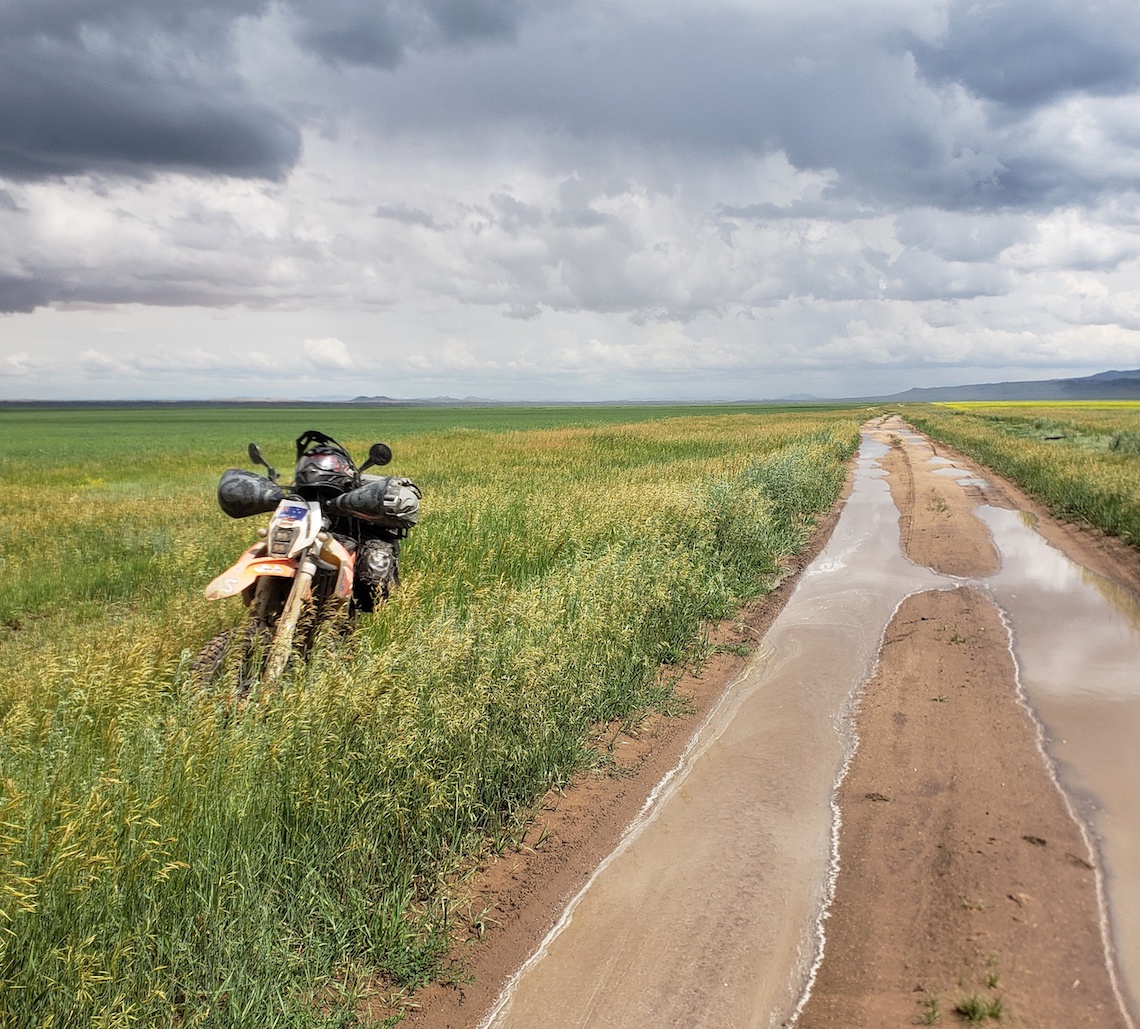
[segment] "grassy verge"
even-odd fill
[[[903,416],[923,432],[950,445],[1014,481],[1061,518],[1090,524],[1140,548],[1140,404],[1121,403],[1110,405],[1002,405],[988,404],[924,406],[904,409]]]
[[[229,522],[214,506],[213,485],[251,437],[284,466],[290,436],[320,426],[362,455],[377,414],[306,411],[294,417],[244,412],[242,429],[207,412],[49,412],[53,422],[7,415],[8,440],[27,437],[4,458],[9,501],[0,517],[0,652],[6,671],[0,690],[0,1016],[3,1025],[161,1026],[301,1026],[353,1024],[353,998],[366,983],[413,985],[434,976],[445,939],[446,872],[550,788],[590,760],[591,727],[661,700],[669,688],[660,667],[682,659],[704,623],[771,587],[783,558],[803,546],[818,513],[834,502],[856,439],[857,419],[837,413],[709,414],[583,424],[579,410],[493,429],[394,421],[385,433],[397,454],[392,470],[412,476],[425,491],[424,518],[404,548],[402,590],[347,641],[329,641],[276,692],[242,710],[187,688],[185,667],[192,650],[239,616],[238,606],[206,605],[200,588],[248,543],[257,522]]]

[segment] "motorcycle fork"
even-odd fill
[[[265,678],[267,684],[274,682],[284,670],[293,647],[294,634],[306,600],[310,592],[310,586],[317,569],[315,556],[307,550],[299,563],[297,572],[284,606],[276,625],[267,663]]]

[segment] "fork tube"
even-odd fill
[[[301,561],[290,592],[277,624],[268,659],[265,678],[267,684],[271,684],[283,671],[291,653],[295,629],[317,567],[311,548]]]

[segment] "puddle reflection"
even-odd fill
[[[976,511],[993,535],[1003,558],[1002,570],[989,579],[997,598],[1015,620],[1015,633],[1024,671],[1034,675],[1036,688],[1061,693],[1079,692],[1110,699],[1121,697],[1140,698],[1140,605],[1128,590],[1069,559],[1026,524],[1017,512],[983,506]]]
[[[1070,560],[1032,529],[1036,519],[1023,513],[982,506],[977,512],[993,534],[1002,556],[1002,570],[988,580],[996,601],[1010,618],[1022,683],[1027,699],[1046,727],[1048,752],[1058,764],[1058,774],[1081,818],[1092,829],[1105,872],[1104,885],[1120,972],[1133,999],[1140,994],[1140,747],[1140,604],[1128,590]]]

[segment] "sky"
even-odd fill
[[[1140,367],[1140,5],[1134,0],[354,0],[0,0],[0,400],[429,397],[551,401],[706,400],[868,396],[924,386],[1057,377]]]

